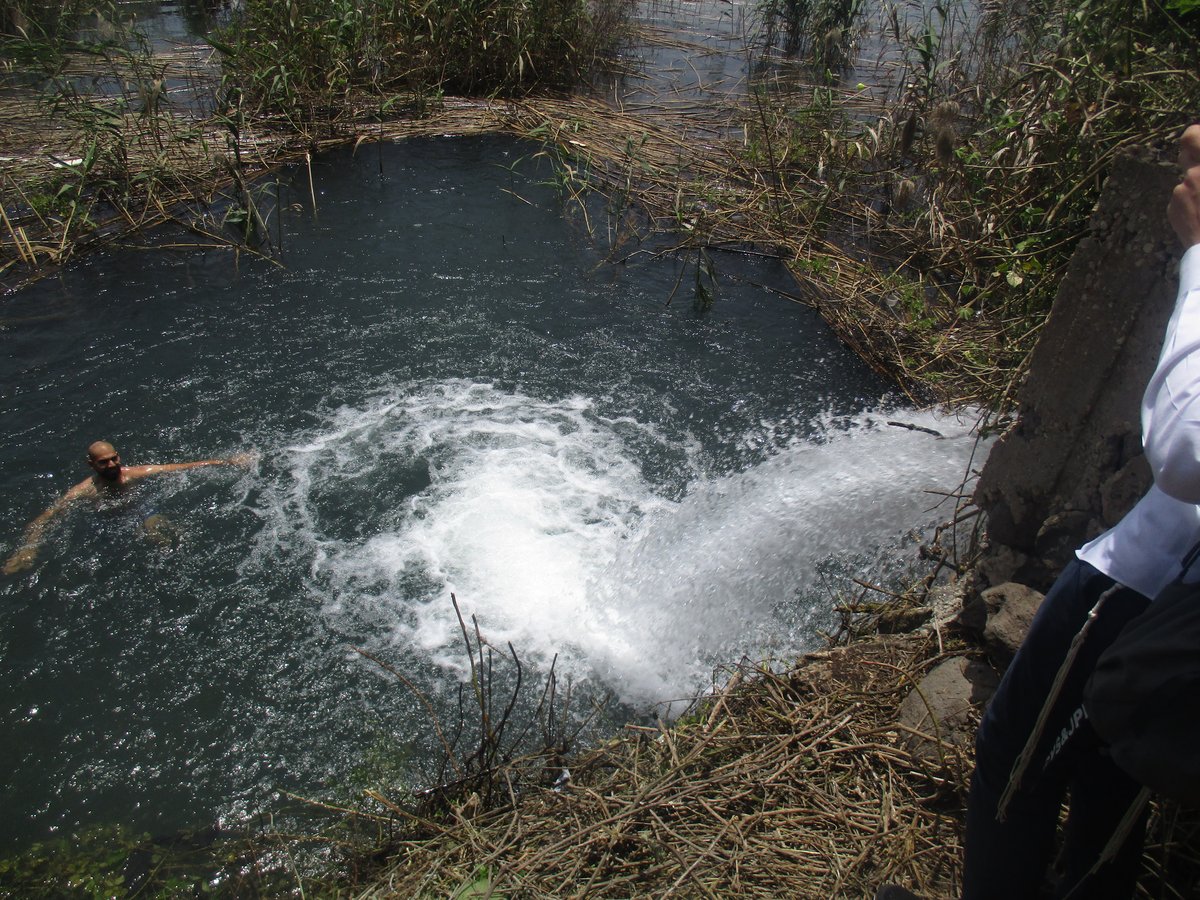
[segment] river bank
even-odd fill
[[[831,241],[831,228],[861,237],[902,218],[910,235],[927,227],[941,207],[912,200],[950,197],[986,209],[982,192],[954,194],[992,163],[941,158],[945,124],[966,143],[964,110],[935,113],[934,96],[924,96],[917,118],[893,110],[884,136],[881,121],[847,134],[824,100],[835,93],[850,104],[858,92],[841,88],[831,93],[809,88],[803,97],[735,116],[742,99],[698,123],[697,110],[623,110],[604,99],[423,100],[416,116],[380,117],[378,98],[365,97],[357,114],[339,119],[333,134],[293,132],[280,121],[217,123],[192,144],[202,180],[224,193],[184,212],[174,201],[206,193],[192,187],[120,207],[107,230],[89,231],[99,244],[157,221],[171,221],[232,254],[271,254],[272,221],[255,222],[257,176],[284,160],[310,162],[315,152],[410,134],[499,129],[546,141],[545,153],[555,158],[567,214],[597,234],[611,235],[616,256],[650,232],[671,230],[690,267],[680,281],[701,308],[721,251],[767,253],[788,260],[803,287],[788,297],[817,306],[848,342],[916,396],[960,401],[987,397],[999,410],[1013,404],[1030,343],[1041,330],[1036,294],[1016,290],[1054,281],[1054,268],[1009,236],[1003,253],[971,261],[992,291],[985,302],[977,286],[948,297],[943,288],[961,274],[932,276],[929,258],[917,259],[915,279],[892,266],[864,267],[862,243]],[[513,885],[537,895],[590,887],[622,895],[643,871],[665,892],[700,895],[754,887],[777,895],[797,881],[814,884],[813,896],[866,893],[877,880],[896,880],[939,894],[953,894],[962,775],[970,766],[957,748],[933,765],[914,761],[903,731],[894,727],[895,703],[920,674],[966,645],[935,627],[914,638],[869,639],[812,659],[803,668],[758,677],[749,669],[675,729],[639,725],[621,745],[575,759],[540,760],[520,797],[532,818],[520,818],[521,805],[489,807],[476,788],[448,800],[449,820],[427,817],[380,791],[357,816],[373,831],[403,831],[403,840],[382,841],[415,865],[387,864],[382,884],[361,883],[361,890],[404,896],[418,878],[481,895]],[[50,211],[28,201],[45,225],[65,227],[35,240],[25,224],[10,223],[11,258],[34,263],[65,261],[75,225],[99,214],[66,179],[44,193],[62,204]],[[100,129],[137,128],[136,135],[105,146],[144,149],[132,178],[163,184],[155,140],[173,131],[155,113],[94,120]],[[936,161],[942,169],[899,179],[882,173],[877,144]],[[271,890],[319,892],[321,876],[291,872],[280,850],[262,857],[281,881]],[[1003,140],[1015,154],[1046,138],[1046,132],[1012,125]],[[1136,133],[1150,144],[1168,142],[1177,121],[1168,118]],[[999,307],[1006,285],[1029,310],[1011,317]],[[858,190],[831,171],[835,162],[874,183]],[[46,158],[75,159],[76,134]],[[332,895],[353,890],[334,879],[324,884]],[[699,137],[713,119],[724,138]],[[920,592],[896,608],[926,605]],[[1080,122],[1092,124],[1095,111],[1084,103]],[[1059,239],[1022,221],[1051,246]],[[1069,195],[1085,206],[1088,184]],[[375,848],[365,842],[355,847],[369,861]],[[1079,110],[1064,105],[1062,128]],[[976,145],[950,146],[968,156]],[[1121,110],[1137,102],[1120,94]],[[751,148],[753,165],[737,149]]]
[[[409,90],[349,64],[307,50],[300,24],[273,40],[305,70],[281,83],[269,57],[256,70],[233,45],[204,55],[193,48],[147,54],[108,42],[98,54],[63,56],[49,84],[72,86],[57,102],[27,85],[9,91],[0,151],[9,161],[0,269],[13,286],[85,248],[125,241],[151,227],[173,224],[180,242],[273,256],[272,224],[262,220],[268,172],[280,164],[310,161],[320,150],[416,135],[500,131],[537,141],[556,163],[565,212],[610,246],[615,259],[647,235],[674,234],[675,251],[693,266],[686,289],[706,303],[709,274],[724,252],[768,253],[786,262],[798,285],[785,299],[812,305],[859,355],[917,399],[1009,410],[1062,273],[1115,158],[1133,145],[1167,148],[1200,100],[1194,15],[1182,0],[1163,10],[1098,3],[1076,17],[1068,4],[998,14],[966,4],[902,10],[886,4],[833,14],[836,4],[813,4],[794,22],[778,6],[738,7],[725,17],[699,6],[684,17],[697,31],[665,33],[654,15],[622,25],[617,7],[603,15],[616,54],[591,93],[459,99],[437,81]],[[665,80],[641,69],[648,47],[673,74]],[[804,29],[821,25],[836,41],[809,41]],[[116,94],[79,92],[84,82],[118,87]]]

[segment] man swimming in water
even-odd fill
[[[133,482],[149,476],[195,468],[216,465],[246,466],[254,461],[254,454],[237,454],[226,459],[213,459],[172,464],[129,466],[122,465],[118,451],[108,441],[96,441],[87,448],[87,462],[95,474],[74,486],[28,525],[24,534],[22,544],[8,559],[3,568],[4,574],[13,574],[28,568],[33,564],[40,544],[53,518],[79,500],[108,496],[121,491]],[[143,527],[153,535],[155,526],[151,521],[162,517],[150,515]]]

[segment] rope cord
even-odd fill
[[[1005,789],[998,804],[996,816],[997,821],[1005,822],[1008,805],[1018,789],[1031,761],[1038,743],[1044,731],[1047,719],[1062,690],[1063,685],[1077,655],[1102,606],[1109,597],[1124,587],[1118,583],[1103,592],[1089,612],[1083,625],[1072,641],[1065,658],[1058,670],[1034,727],[1029,736],[1023,749],[1017,758]]]

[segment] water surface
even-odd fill
[[[157,833],[206,822],[240,823],[286,789],[312,795],[347,787],[363,752],[382,734],[419,769],[432,744],[428,716],[415,698],[349,647],[378,652],[438,703],[451,707],[465,666],[451,591],[496,648],[511,640],[535,677],[558,655],[558,671],[579,685],[618,696],[625,714],[701,689],[715,666],[744,654],[783,656],[813,645],[830,612],[829,565],[868,558],[918,524],[947,514],[925,488],[951,489],[966,469],[972,446],[965,423],[936,422],[946,440],[884,425],[888,388],[838,343],[813,314],[763,289],[787,279],[771,261],[719,257],[718,301],[706,312],[692,303],[690,268],[648,252],[613,266],[598,243],[566,225],[559,200],[529,147],[504,138],[436,139],[336,153],[314,162],[314,210],[306,170],[285,173],[269,224],[283,245],[282,266],[229,251],[97,255],[4,302],[1,412],[8,436],[0,465],[5,555],[18,545],[21,526],[84,475],[83,450],[95,438],[113,440],[130,464],[220,457],[254,448],[260,457],[252,469],[210,468],[146,481],[115,509],[82,507],[63,517],[30,572],[0,580],[0,842],[8,848],[95,822],[119,822]],[[168,517],[183,537],[174,550],[143,539],[139,523],[152,512]],[[890,411],[932,425],[930,415]]]

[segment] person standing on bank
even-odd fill
[[[28,568],[33,564],[39,547],[55,517],[79,500],[100,498],[120,493],[132,483],[149,476],[214,465],[246,466],[254,460],[253,454],[237,454],[226,459],[214,459],[170,464],[130,466],[123,465],[118,451],[108,441],[95,441],[87,448],[87,462],[95,474],[71,488],[28,525],[24,533],[21,546],[9,557],[3,568],[4,574],[13,574]],[[152,519],[161,518],[151,515],[143,525],[149,532],[153,530]]]
[[[1169,200],[1168,219],[1183,247],[1178,294],[1157,366],[1143,397],[1141,414],[1143,446],[1155,480],[1149,491],[1116,526],[1082,547],[1051,588],[983,718],[976,739],[976,764],[968,800],[963,887],[963,899],[1032,898],[1039,896],[1051,861],[1061,801],[1069,790],[1070,806],[1054,894],[1059,897],[1128,899],[1133,893],[1139,871],[1145,820],[1144,812],[1135,822],[1114,858],[1094,874],[1088,875],[1141,788],[1106,755],[1082,708],[1083,689],[1103,649],[1181,572],[1181,560],[1200,539],[1200,125],[1192,125],[1180,138],[1179,162],[1185,174]],[[1108,594],[1053,700],[1054,683],[1072,642],[1101,596]],[[1022,771],[1013,772],[1049,699],[1049,711]]]

